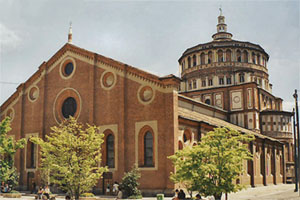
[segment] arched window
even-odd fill
[[[257,64],[260,65],[261,63],[261,58],[260,54],[257,54]]]
[[[218,62],[223,62],[224,61],[223,56],[223,51],[222,50],[218,50],[218,54],[217,52],[218,58]]]
[[[228,49],[226,52],[226,62],[231,62],[231,50]]]
[[[36,162],[35,153],[36,145],[30,141],[28,141],[27,146],[27,154],[26,167],[29,168],[35,168],[36,166]]]
[[[240,74],[239,75],[240,83],[246,82],[245,81],[244,74],[242,73]]]
[[[145,135],[144,138],[144,166],[153,166],[153,137],[152,133],[148,131]]]
[[[106,165],[110,168],[114,168],[114,136],[111,134],[109,134],[106,139]]]
[[[201,53],[200,58],[201,65],[205,64],[205,54],[203,53]]]
[[[185,69],[185,62],[183,60],[182,65],[182,73]]]
[[[192,83],[191,79],[188,83],[188,89],[191,90],[192,88]]]
[[[193,66],[196,66],[197,65],[196,56],[195,54],[193,57]]]
[[[192,67],[191,66],[191,59],[192,58],[188,57],[188,68]]]
[[[210,50],[208,53],[208,64],[212,63],[212,52]]]
[[[252,54],[252,63],[256,64],[256,56],[254,52]]]
[[[193,81],[193,89],[196,89],[197,87],[197,83],[195,79]]]
[[[237,62],[241,62],[241,51],[239,50],[237,50],[236,54],[236,58]]]
[[[243,62],[248,63],[248,53],[245,49],[243,52]]]

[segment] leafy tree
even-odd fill
[[[127,197],[130,199],[142,198],[141,191],[137,188],[139,184],[138,181],[138,180],[141,176],[140,172],[137,166],[138,165],[134,165],[131,171],[128,172],[124,174],[124,177],[122,178],[122,182],[120,185],[120,187],[123,193],[123,197]]]
[[[57,127],[55,126],[51,128],[52,132],[47,136],[45,141],[40,138],[36,137],[31,138],[31,141],[41,146],[41,170],[50,174],[50,182],[58,185],[62,189],[68,192],[72,198],[79,199],[80,195],[91,190],[93,186],[95,186],[98,180],[107,169],[103,167],[98,166],[101,161],[101,145],[103,142],[104,135],[99,133],[99,128],[87,124],[84,128],[84,124],[78,123],[72,116]]]
[[[0,182],[4,181],[4,182],[9,184],[11,188],[12,187],[16,186],[18,183],[18,176],[17,171],[14,165],[14,156],[18,149],[24,148],[24,146],[26,143],[26,139],[21,139],[17,141],[14,140],[13,137],[7,135],[7,134],[11,129],[10,123],[10,119],[11,118],[7,117],[1,122],[0,123]]]
[[[242,134],[238,131],[226,128],[217,128],[213,131],[209,132],[204,136],[199,144],[190,148],[185,148],[177,152],[173,155],[169,157],[175,166],[176,172],[171,174],[171,179],[176,183],[183,183],[189,186],[188,190],[196,191],[205,196],[213,195],[216,200],[221,199],[222,193],[226,193],[235,192],[242,189],[244,186],[233,183],[243,171],[243,161],[252,159],[252,155],[248,149],[248,143],[254,139],[253,135]]]

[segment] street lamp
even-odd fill
[[[295,180],[295,188],[294,192],[297,192],[298,190],[298,169],[297,164],[298,166],[297,161],[297,147],[296,149],[297,145],[296,129],[295,116],[295,108],[293,108],[293,128],[294,132],[293,130],[294,134],[294,164]]]
[[[298,167],[299,165],[298,170],[300,167],[300,158],[299,160],[300,151],[299,144],[300,144],[299,129],[299,120],[298,105],[298,98],[297,91],[295,88],[295,92],[293,96],[295,99],[296,115],[296,124],[297,132],[298,142],[297,146],[298,150]],[[298,173],[299,175],[299,170]]]

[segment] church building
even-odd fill
[[[255,140],[249,144],[249,151],[254,155],[253,160],[244,163],[245,171],[236,182],[247,185],[254,186],[286,183],[286,164],[293,161],[292,154],[293,144],[292,140],[291,113],[282,110],[282,99],[272,95],[272,85],[269,81],[268,66],[269,56],[261,46],[248,42],[233,40],[232,34],[228,32],[222,12],[218,18],[217,32],[212,36],[213,40],[187,49],[178,60],[181,70],[181,77],[170,75],[160,77],[129,65],[81,48],[72,44],[72,32],[70,27],[68,42],[47,61],[43,62],[35,73],[25,82],[19,85],[17,89],[0,107],[0,116],[1,120],[8,116],[12,119],[12,130],[8,133],[16,139],[38,136],[43,138],[51,132],[50,128],[57,125],[70,115],[75,117],[79,122],[93,124],[100,127],[105,136],[102,147],[103,157],[101,165],[108,166],[109,170],[94,189],[98,193],[107,194],[105,189],[115,181],[120,182],[124,174],[136,163],[141,170],[140,189],[146,194],[166,193],[171,194],[176,185],[168,178],[175,168],[167,157],[188,146],[196,145],[206,133],[216,127],[229,127],[255,136]],[[38,169],[40,162],[39,147],[29,141],[25,149],[18,151],[15,157],[15,163],[20,175],[20,189],[31,189],[32,180],[41,185],[41,175]]]

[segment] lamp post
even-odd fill
[[[296,129],[295,118],[295,108],[293,108],[293,122],[294,138],[294,164],[295,180],[295,188],[294,192],[297,192],[298,190],[298,169],[297,164],[298,166],[297,161],[297,147],[296,149],[297,145]]]
[[[298,150],[298,166],[300,166],[300,162],[299,164],[300,158],[299,160],[300,151],[299,144],[300,144],[299,129],[299,120],[298,105],[298,98],[297,91],[295,88],[295,92],[293,96],[295,99],[296,115],[296,120],[297,136],[298,142],[297,146]],[[298,168],[299,170],[299,167]]]

